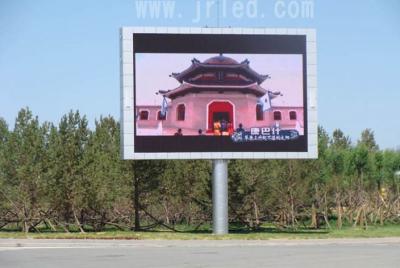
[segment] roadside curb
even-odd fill
[[[234,247],[271,246],[296,246],[301,245],[305,246],[326,245],[330,245],[334,244],[341,245],[362,245],[369,244],[374,245],[379,244],[386,245],[391,244],[400,246],[400,237],[390,237],[392,238],[344,239],[319,239],[297,240],[278,239],[272,240],[103,240],[87,239],[88,240],[72,239],[0,239],[0,249],[24,249],[47,248],[128,248],[155,247],[155,248],[170,247],[200,247],[204,246],[215,247]]]

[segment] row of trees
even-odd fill
[[[187,224],[195,228],[210,223],[212,210],[210,181],[211,171],[211,161],[121,161],[119,150],[119,124],[113,117],[103,117],[96,121],[94,130],[89,130],[87,119],[76,111],[63,116],[57,127],[47,122],[41,124],[29,109],[22,109],[18,115],[14,127],[11,131],[5,121],[0,119],[0,228],[18,228],[24,231],[40,231],[44,226],[48,229],[70,231],[102,230],[111,226],[122,229],[144,229],[161,225],[174,230],[178,224]],[[400,152],[379,150],[371,130],[365,130],[355,145],[339,130],[335,130],[331,138],[324,129],[319,128],[319,160],[279,160],[229,161],[229,198],[230,220],[256,230],[266,221],[282,228],[304,226],[319,228],[323,225],[329,228],[341,228],[343,224],[366,227],[371,224],[381,224],[400,221],[400,176],[394,175],[400,168]]]

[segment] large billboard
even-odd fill
[[[122,28],[121,33],[121,130],[122,158],[127,159],[226,159],[317,158],[316,75],[316,41],[314,30],[285,29],[181,28]]]

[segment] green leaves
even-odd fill
[[[107,227],[122,228],[132,228],[134,221],[135,203],[138,209],[136,216],[141,216],[143,224],[166,224],[170,226],[177,224],[208,225],[212,217],[211,196],[211,161],[120,161],[120,131],[118,122],[110,116],[95,120],[94,129],[89,129],[87,119],[77,111],[71,111],[62,117],[57,126],[47,122],[41,123],[26,107],[19,112],[12,131],[0,117],[0,225],[16,227],[15,222],[25,231],[35,231],[39,226],[59,230],[102,230]],[[327,226],[330,220],[340,217],[340,223],[357,224],[390,221],[398,221],[400,196],[400,178],[394,174],[400,169],[400,151],[380,151],[375,141],[373,131],[368,129],[363,132],[357,144],[353,145],[348,137],[339,128],[331,135],[319,126],[319,160],[233,160],[229,162],[229,220],[251,229],[261,228],[264,222],[273,223],[283,228],[309,224],[314,228],[321,226],[321,218]],[[135,189],[139,199],[134,199]]]

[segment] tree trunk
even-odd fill
[[[258,207],[255,201],[253,201],[254,212],[255,216],[255,222],[258,229],[258,226],[260,226],[259,211]]]
[[[336,201],[337,219],[337,224],[336,224],[338,229],[342,229],[343,223],[343,210],[341,202],[341,194],[340,189],[337,181],[336,183],[336,191],[335,195]]]
[[[291,218],[292,227],[294,230],[295,226],[296,219],[295,216],[295,211],[294,198],[292,192],[290,194],[290,206],[291,206],[290,210]]]
[[[317,214],[317,210],[314,203],[312,204],[311,213],[311,226],[309,227],[316,229],[320,228],[319,227]]]
[[[60,226],[61,226],[61,227],[66,233],[70,233],[70,232],[67,226],[65,226],[67,225],[60,222],[58,222],[58,221],[54,219],[57,225]]]
[[[23,226],[23,230],[26,234],[27,233],[29,232],[28,219],[28,213],[26,208],[24,205],[24,215]]]
[[[329,222],[328,208],[327,199],[327,194],[325,191],[324,196],[324,219],[326,224],[329,229],[331,229],[331,226]]]
[[[383,226],[384,224],[384,210],[381,208],[379,211],[379,215],[380,225]]]
[[[362,207],[362,211],[360,216],[361,216],[360,226],[364,228],[366,231],[368,228],[368,224],[366,211],[366,207],[364,207],[366,206]]]
[[[29,228],[26,220],[24,218],[23,225],[23,232],[25,232],[27,234],[29,232]]]
[[[57,231],[53,224],[51,222],[47,217],[45,220],[45,221],[49,226],[52,231],[56,232]]]
[[[342,219],[342,207],[340,202],[338,199],[337,204],[337,228],[340,229],[341,229],[343,224]]]
[[[360,217],[362,208],[359,208],[357,212],[356,217],[355,216],[353,227],[356,227],[359,222],[360,224]]]
[[[165,214],[165,220],[166,224],[170,224],[170,220],[169,215],[170,214],[167,202],[168,201],[164,200],[163,205],[164,210]]]
[[[75,209],[74,207],[73,210],[73,214],[75,221],[75,222],[79,229],[81,233],[85,233],[84,229],[83,229],[81,224],[76,214]]]
[[[135,214],[134,231],[140,231],[140,198],[139,194],[140,194],[139,184],[140,180],[135,175],[134,178],[134,208]]]

